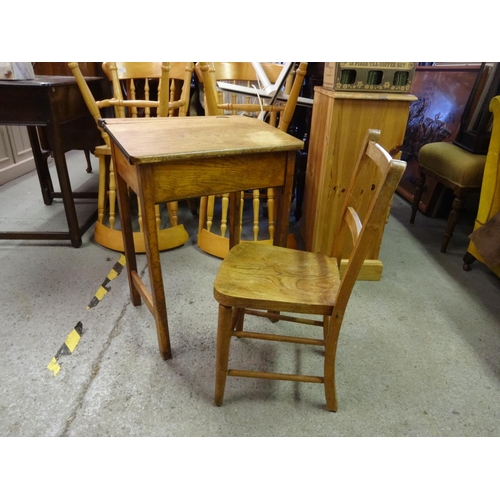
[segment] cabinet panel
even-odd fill
[[[35,169],[35,164],[26,127],[8,126],[0,126],[0,186]]]
[[[26,127],[7,127],[7,130],[9,137],[15,164],[28,159],[33,156],[28,133]]]
[[[14,163],[13,155],[12,150],[10,144],[9,133],[8,135],[7,127],[3,126],[0,126],[0,169],[6,168]]]
[[[363,140],[368,128],[381,129],[380,144],[394,157],[398,157],[402,147],[410,103],[417,98],[406,94],[378,94],[337,92],[318,87],[315,90],[304,198],[304,213],[301,222],[301,231],[305,246],[308,251],[330,254],[344,197],[344,193],[350,182],[353,167],[356,163]],[[359,278],[367,280],[379,280],[383,267],[378,255],[384,229],[382,226],[373,242]]]

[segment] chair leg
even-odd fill
[[[464,262],[463,266],[463,270],[466,271],[470,271],[471,269],[472,264],[476,261],[476,257],[474,257],[471,253],[467,252],[466,253],[463,258],[463,262]]]
[[[166,203],[168,212],[171,225],[174,227],[178,225],[178,203],[179,202],[176,201],[172,202]]]
[[[92,173],[92,165],[90,157],[90,151],[88,150],[84,150],[84,154],[86,159],[87,166],[86,171],[88,173]]]
[[[335,380],[335,367],[336,353],[340,329],[342,322],[342,318],[334,316],[328,319],[329,324],[326,336],[326,341],[324,367],[324,387],[327,409],[330,411],[336,412],[338,407]]]
[[[99,156],[99,171],[98,194],[98,222],[102,224],[104,223],[105,208],[106,196],[106,179],[109,174],[109,162],[105,161],[110,157]]]
[[[324,317],[323,315],[323,336],[325,341],[326,341],[329,327],[330,316],[325,315]]]
[[[445,253],[449,242],[453,234],[453,231],[456,225],[459,218],[459,214],[463,207],[465,202],[465,197],[461,190],[457,190],[455,193],[455,197],[452,204],[452,208],[449,215],[446,228],[445,235],[442,242],[441,248],[441,252]]]
[[[420,203],[423,191],[423,188],[425,184],[426,177],[422,170],[420,170],[419,175],[417,179],[413,199],[412,206],[412,210],[410,219],[410,223],[413,224],[415,219],[416,214]]]
[[[244,308],[233,308],[232,319],[231,331],[242,331],[244,326]]]
[[[216,406],[221,406],[223,402],[228,366],[229,353],[230,347],[232,320],[232,308],[221,305],[219,305],[218,330],[217,338],[216,359],[215,395],[214,400]]]
[[[189,208],[192,215],[196,216],[198,215],[199,205],[199,198],[191,198],[187,200],[188,208]]]

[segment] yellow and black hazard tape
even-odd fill
[[[83,333],[83,326],[82,322],[78,322],[74,329],[69,333],[65,341],[61,347],[53,358],[47,367],[56,376],[61,369],[61,365],[59,361],[62,356],[68,355],[72,354],[78,344]]]
[[[60,357],[72,354],[78,344],[83,333],[83,324],[80,320],[68,335],[64,343],[50,362],[47,367],[47,369],[53,372],[55,377],[61,369]],[[111,288],[106,285],[120,274],[124,267],[126,262],[125,255],[122,254],[117,262],[113,267],[87,307],[88,310],[96,306]]]
[[[92,308],[96,306],[111,289],[107,286],[109,282],[116,278],[120,274],[124,267],[126,262],[125,255],[122,254],[121,256],[110,272],[108,274],[106,278],[96,293],[87,307],[87,310]]]

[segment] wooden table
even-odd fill
[[[103,141],[93,119],[84,101],[74,78],[65,76],[38,76],[33,80],[16,81],[6,80],[0,81],[0,124],[7,125],[27,126],[44,203],[48,205],[52,204],[54,198],[62,198],[68,226],[68,232],[39,232],[35,231],[25,232],[0,232],[0,239],[71,240],[72,246],[79,248],[82,243],[81,235],[90,227],[97,217],[97,210],[80,228],[73,198],[96,198],[98,193],[73,193],[71,185],[64,152],[75,149],[92,150]],[[42,126],[47,132],[49,146],[54,158],[61,191],[56,193],[53,188],[45,155],[43,154],[37,132],[37,126]],[[103,78],[97,77],[86,77],[87,81],[93,92],[99,95]]]
[[[101,124],[111,139],[112,158],[115,166],[118,196],[131,298],[133,305],[140,305],[142,298],[155,318],[160,353],[164,359],[169,359],[171,354],[166,305],[156,227],[155,204],[194,197],[232,192],[230,207],[230,247],[239,241],[239,211],[240,197],[233,194],[245,190],[276,187],[276,219],[275,244],[286,247],[296,151],[303,147],[303,142],[257,119],[234,115],[212,117],[158,118],[149,120],[137,119],[102,119]],[[140,200],[151,289],[151,294],[138,275],[133,238],[127,186],[137,194]]]

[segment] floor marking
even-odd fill
[[[59,361],[62,356],[71,355],[77,346],[83,334],[83,325],[80,320],[68,335],[64,343],[50,362],[47,367],[48,370],[53,372],[54,377],[58,374],[61,369],[61,365]],[[126,259],[123,253],[113,267],[89,304],[86,308],[88,310],[96,306],[109,291],[108,283],[118,277],[125,265]]]
[[[99,288],[96,293],[87,307],[87,310],[96,307],[99,303],[110,290],[110,287],[107,286],[109,282],[116,278],[120,274],[124,267],[126,262],[125,255],[122,254],[117,262],[113,267],[102,284]]]
[[[62,356],[68,355],[72,354],[78,344],[83,333],[83,326],[82,322],[78,322],[74,329],[69,333],[64,343],[58,351],[47,367],[56,377],[61,368],[59,361]]]

